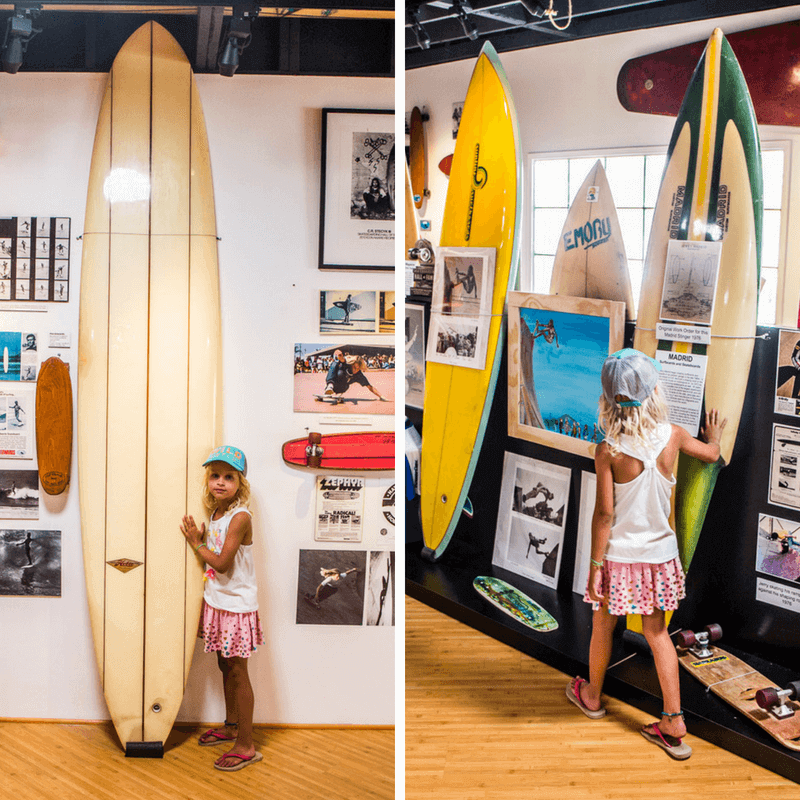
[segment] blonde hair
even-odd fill
[[[234,469],[238,476],[239,480],[239,485],[236,496],[227,510],[227,514],[238,508],[248,508],[251,491],[250,484],[242,473]],[[202,491],[202,502],[205,509],[211,517],[217,508],[217,503],[216,499],[210,492],[208,486],[208,481],[211,470],[211,465],[206,465],[204,473]]]
[[[651,394],[643,401],[641,406],[623,407],[609,402],[604,395],[600,395],[598,425],[604,434],[610,454],[615,458],[621,451],[618,443],[620,435],[628,435],[634,439],[635,444],[646,444],[658,425],[669,422],[669,409],[661,393],[660,387],[657,383]]]

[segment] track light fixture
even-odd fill
[[[469,16],[473,10],[468,0],[453,0],[455,10],[457,14],[465,35],[469,40],[474,41],[478,38],[479,34],[477,27]]]
[[[227,33],[226,43],[218,61],[219,74],[230,77],[234,75],[239,65],[239,57],[244,49],[249,45],[252,38],[251,29],[252,20],[258,16],[260,7],[257,3],[234,3],[233,8],[233,13]]]
[[[41,5],[37,3],[16,3],[14,10],[14,14],[8,19],[2,51],[2,67],[5,72],[15,74],[20,68],[30,40],[42,30],[33,27],[33,21],[41,12]]]
[[[417,41],[418,46],[423,50],[429,49],[431,45],[431,39],[427,32],[422,25],[419,18],[419,5],[412,5],[408,7],[408,13],[411,20],[411,25]]]

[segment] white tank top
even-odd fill
[[[618,444],[622,452],[641,461],[644,466],[643,472],[629,483],[614,483],[614,519],[605,556],[609,561],[629,563],[643,563],[660,564],[676,558],[679,554],[676,536],[669,523],[671,494],[675,483],[675,477],[666,478],[658,469],[656,460],[670,439],[672,432],[671,424],[665,423],[658,426],[647,445],[642,445],[627,435],[621,435]]]
[[[208,605],[220,610],[238,613],[249,613],[258,609],[257,594],[257,586],[253,556],[253,544],[239,546],[230,569],[225,574],[212,570],[212,576],[206,570],[207,578],[204,588],[204,598]],[[222,551],[231,520],[240,512],[253,516],[247,508],[237,507],[219,519],[209,522],[206,540],[208,548],[218,554]]]

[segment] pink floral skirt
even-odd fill
[[[230,612],[214,608],[204,601],[198,633],[198,637],[204,640],[204,653],[218,652],[225,658],[237,657],[248,658],[256,649],[257,645],[263,645],[263,634],[258,611],[243,613]]]
[[[649,615],[656,609],[667,611],[677,609],[680,600],[685,597],[685,577],[679,557],[661,564],[613,562],[605,559],[602,571],[601,592],[606,599],[606,604],[609,614],[619,616],[630,614],[640,614]],[[592,604],[593,610],[598,610],[601,605],[589,599],[588,587],[583,600]]]

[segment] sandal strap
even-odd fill
[[[670,744],[660,730],[657,723],[652,723],[651,727],[654,729],[658,736],[664,743],[667,747],[672,748],[676,745]],[[671,739],[677,742],[677,747],[680,746],[682,742],[682,739],[675,737],[667,735]]]

